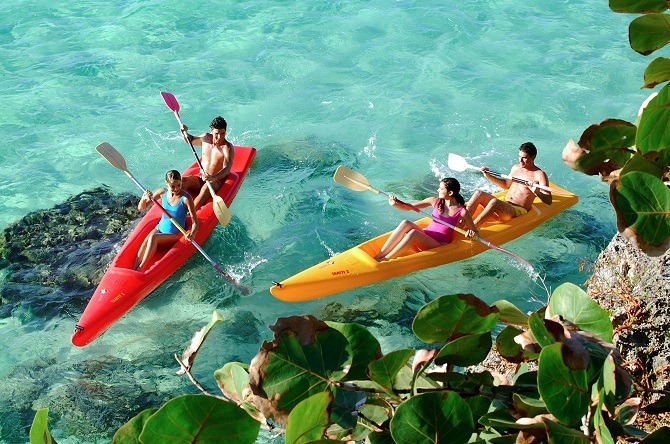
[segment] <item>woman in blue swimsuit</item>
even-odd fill
[[[453,237],[453,229],[439,223],[434,220],[424,229],[409,220],[403,220],[389,237],[375,258],[378,262],[396,258],[412,245],[416,245],[422,251],[438,247],[451,242]],[[468,238],[479,234],[470,214],[465,207],[465,201],[460,194],[460,184],[455,178],[445,178],[440,181],[437,197],[428,197],[411,205],[420,208],[432,206],[433,210],[432,214],[433,218],[441,220],[454,226],[458,226],[464,223],[470,228],[467,232]],[[396,199],[392,194],[389,198],[389,204],[404,210],[412,210],[411,206]]]
[[[186,237],[189,240],[193,238],[198,228],[198,222],[193,199],[188,193],[182,190],[182,181],[180,173],[175,170],[169,170],[165,178],[167,187],[157,190],[153,193],[147,190],[138,203],[138,210],[143,211],[153,199],[160,199],[163,207],[181,227],[185,227],[187,211],[191,216],[192,226]],[[180,239],[181,233],[165,214],[160,219],[158,226],[144,240],[141,246],[133,269],[142,272],[143,268],[149,261],[159,247],[171,246]]]

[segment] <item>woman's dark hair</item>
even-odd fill
[[[460,183],[454,178],[444,178],[440,180],[445,186],[447,190],[454,193],[454,198],[461,206],[465,206],[465,200],[460,194]],[[438,205],[437,207],[439,212],[442,213],[445,207],[445,199],[439,199]]]
[[[167,182],[171,182],[175,180],[181,180],[181,174],[176,170],[170,170],[165,174],[165,179]]]

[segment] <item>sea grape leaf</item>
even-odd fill
[[[646,413],[651,414],[657,414],[670,412],[670,395],[665,395],[653,403],[648,405],[643,409]]]
[[[649,64],[645,70],[644,75],[644,81],[643,88],[652,88],[659,84],[670,80],[670,59],[665,57],[658,57]]]
[[[649,152],[661,151],[670,148],[670,135],[667,129],[670,124],[670,85],[665,85],[647,104],[641,114],[635,141],[635,145],[641,154],[645,154]]]
[[[396,377],[402,368],[406,366],[410,358],[414,356],[415,351],[412,349],[402,349],[393,351],[370,363],[368,367],[368,371],[370,379],[378,384],[386,390],[389,394],[394,394],[393,388]]]
[[[647,173],[662,180],[668,171],[668,165],[670,165],[670,149],[659,151],[652,151],[645,154],[637,153],[633,155],[620,172],[620,176],[636,171]]]
[[[210,322],[194,334],[188,347],[183,351],[180,363],[181,367],[177,374],[184,374],[191,369],[196,356],[206,338],[214,326],[223,320],[223,318],[218,311],[214,310]]]
[[[629,24],[629,39],[631,48],[642,55],[647,55],[664,46],[670,41],[670,15],[662,13],[650,13],[636,18]]]
[[[421,307],[414,318],[412,327],[415,334],[418,338],[427,343],[436,343],[447,342],[453,339],[469,334],[477,334],[491,331],[496,324],[499,317],[498,308],[489,306],[472,294],[455,294],[442,296]]]
[[[571,283],[564,283],[555,289],[551,296],[548,306],[546,317],[550,317],[558,315],[574,324],[583,330],[594,333],[604,341],[612,343],[613,326],[607,312],[603,309],[579,287]]]
[[[367,328],[361,325],[353,323],[342,323],[326,321],[327,325],[337,330],[345,336],[351,346],[352,356],[352,363],[350,368],[343,380],[355,380],[367,378],[366,370],[369,363],[376,359],[379,359],[382,355],[381,346],[378,341]]]
[[[574,140],[570,139],[562,151],[562,160],[566,165],[576,171],[579,171],[588,175],[600,175],[603,181],[610,181],[614,178],[618,178],[618,166],[614,164],[610,159],[599,163],[589,162],[590,167],[586,168],[585,162],[578,166],[578,163],[582,157],[588,155],[587,150],[578,145]]]
[[[528,316],[513,304],[511,302],[504,300],[498,300],[491,305],[494,306],[498,309],[500,314],[499,321],[504,323],[518,325],[528,325]]]
[[[190,443],[223,442],[247,443],[254,444],[260,429],[260,423],[252,418],[242,409],[233,404],[211,396],[203,395],[183,395],[172,399],[159,408],[146,422],[139,441],[145,444],[159,444],[169,442],[186,442]]]
[[[435,358],[434,362],[438,365],[442,365],[447,364],[464,367],[477,364],[483,361],[486,357],[491,349],[492,341],[490,331],[484,333],[467,335],[456,339],[447,343],[439,352]]]
[[[548,412],[545,403],[541,400],[526,396],[516,393],[514,393],[512,397],[513,403],[517,411],[522,415],[528,417],[534,417],[538,415],[544,414]]]
[[[580,420],[587,412],[590,400],[586,371],[579,369],[571,369],[563,363],[562,352],[563,344],[557,343],[543,347],[538,363],[538,389],[550,413],[563,423],[567,425],[573,425],[578,424]]]
[[[488,413],[480,418],[480,424],[489,427],[496,427],[506,429],[516,429],[520,430],[538,428],[538,421],[518,422],[516,418],[510,414],[510,412],[506,410],[495,410],[495,411]]]
[[[640,13],[663,12],[668,9],[667,0],[609,0],[609,6],[611,10],[621,13]]]
[[[253,403],[253,396],[249,385],[248,364],[236,362],[230,362],[214,372],[214,377],[222,393],[235,402],[257,420],[261,422],[265,420]]]
[[[286,423],[290,410],[303,400],[314,394],[329,390],[332,381],[338,381],[346,374],[346,370],[351,364],[351,350],[347,338],[338,331],[330,327],[326,323],[308,315],[279,318],[270,328],[275,333],[273,342],[265,341],[249,366],[249,379],[250,387],[255,396],[254,403],[264,416],[272,419],[280,425]]]
[[[543,319],[544,313],[541,314],[537,312],[532,313],[529,319],[529,324],[531,331],[532,335],[537,342],[541,347],[547,346],[555,342],[555,338],[547,328]],[[527,332],[519,336],[524,336],[529,332]]]
[[[599,387],[601,388],[603,396],[603,402],[611,417],[614,416],[616,405],[616,366],[612,354],[608,355],[603,364],[600,376]]]
[[[623,425],[630,425],[634,423],[640,410],[642,399],[638,397],[630,398],[626,400],[620,405],[618,407],[614,416],[615,420]]]
[[[333,396],[331,392],[327,391],[318,393],[307,398],[298,403],[289,415],[288,424],[286,429],[285,440],[285,444],[304,444],[316,440],[322,439],[326,430],[330,424],[330,410],[333,400]]]
[[[617,225],[620,232],[646,253],[650,255],[663,255],[670,247],[670,189],[658,178],[642,172],[631,172],[610,185],[610,199],[615,209],[617,216]]]
[[[516,336],[523,335],[524,331],[516,327],[509,325],[500,332],[496,338],[496,348],[501,356],[507,360],[514,363],[519,363],[537,359],[539,355],[539,349],[536,351],[525,350],[520,344],[515,341]]]
[[[42,408],[37,411],[33,420],[29,434],[30,444],[57,444],[55,440],[52,437],[48,429],[48,408]]]
[[[139,442],[139,439],[146,421],[159,409],[155,408],[147,409],[142,411],[118,429],[114,435],[112,442],[115,444],[135,444]]]
[[[347,390],[339,388],[334,389],[334,401],[332,406],[331,421],[339,425],[342,429],[349,430],[355,428],[357,421],[358,413],[367,400],[367,396],[365,392]]]
[[[596,442],[606,444],[614,444],[614,440],[606,424],[603,414],[604,393],[604,389],[600,389],[597,394],[597,400],[596,407],[593,412],[594,433],[596,438]]]
[[[670,439],[670,427],[664,426],[656,430],[641,441],[641,444],[666,444]]]
[[[587,151],[576,162],[576,169],[583,172],[594,171],[599,171],[603,169],[602,163],[608,162],[608,168],[619,169],[628,161],[635,151],[631,147],[635,144],[637,128],[633,123],[618,119],[606,119],[600,123],[589,126],[582,134],[578,143],[579,147]]]
[[[434,444],[445,442],[456,444],[461,443],[467,443],[474,429],[474,423],[471,411],[463,399],[457,393],[447,391],[420,394],[412,397],[400,405],[390,423],[391,434],[397,444]]]
[[[480,396],[478,395],[465,399],[472,413],[474,422],[476,423],[480,420],[478,419],[489,412],[493,400],[485,396]]]
[[[547,432],[549,443],[574,444],[590,444],[591,442],[587,437],[577,430],[565,426],[557,422],[545,418],[544,422]]]

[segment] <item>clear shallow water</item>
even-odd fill
[[[180,101],[182,120],[196,132],[204,131],[212,118],[220,113],[228,119],[230,141],[259,148],[256,162],[232,206],[233,222],[224,229],[217,229],[204,247],[224,268],[255,288],[251,297],[241,297],[224,284],[205,260],[198,256],[93,344],[80,350],[69,345],[76,319],[63,314],[36,318],[26,306],[0,322],[0,436],[3,442],[19,442],[33,419],[29,410],[49,406],[54,413],[68,406],[95,405],[88,417],[64,418],[52,413],[52,428],[59,442],[107,442],[113,432],[100,395],[113,393],[120,401],[107,400],[110,410],[128,408],[128,419],[136,409],[194,389],[176,375],[172,354],[181,351],[194,331],[207,322],[214,308],[222,313],[227,323],[213,333],[193,370],[213,390],[212,371],[231,360],[250,361],[277,316],[307,313],[364,323],[379,337],[385,350],[415,345],[409,325],[414,312],[426,301],[449,292],[472,292],[489,303],[504,297],[529,310],[546,300],[546,291],[502,255],[489,251],[474,258],[309,303],[287,304],[271,298],[270,284],[394,226],[405,216],[371,193],[354,193],[331,181],[336,166],[343,163],[363,173],[375,187],[410,199],[432,193],[440,176],[449,174],[445,158],[450,151],[503,171],[510,168],[520,142],[533,140],[540,150],[538,161],[553,181],[579,194],[580,204],[505,247],[533,263],[551,289],[566,281],[582,284],[588,275],[580,268],[594,259],[616,230],[606,187],[596,179],[575,173],[562,164],[559,154],[569,138],[578,138],[585,127],[606,117],[631,119],[648,93],[639,89],[647,60],[627,48],[627,25],[631,17],[610,13],[606,1],[462,1],[458,2],[382,1],[315,2],[309,1],[193,1],[51,2],[37,0],[0,4],[0,136],[4,142],[0,154],[1,185],[0,228],[32,211],[51,207],[84,190],[104,184],[116,191],[136,191],[133,184],[93,151],[104,140],[121,150],[134,174],[149,187],[159,186],[165,170],[190,164],[191,151],[178,137],[176,122],[158,92],[172,91]],[[464,193],[490,185],[476,173],[459,173]]]

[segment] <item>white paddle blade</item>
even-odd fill
[[[103,142],[96,147],[96,151],[101,155],[114,167],[123,171],[128,171],[125,159],[112,145],[107,142]]]
[[[476,169],[480,169],[473,166],[468,163],[466,159],[458,155],[453,153],[449,153],[448,158],[448,166],[451,170],[455,171],[460,172],[464,171],[469,168]]]
[[[372,191],[378,194],[378,190],[370,186],[366,178],[361,174],[342,165],[339,165],[333,177],[334,181],[354,191]]]

